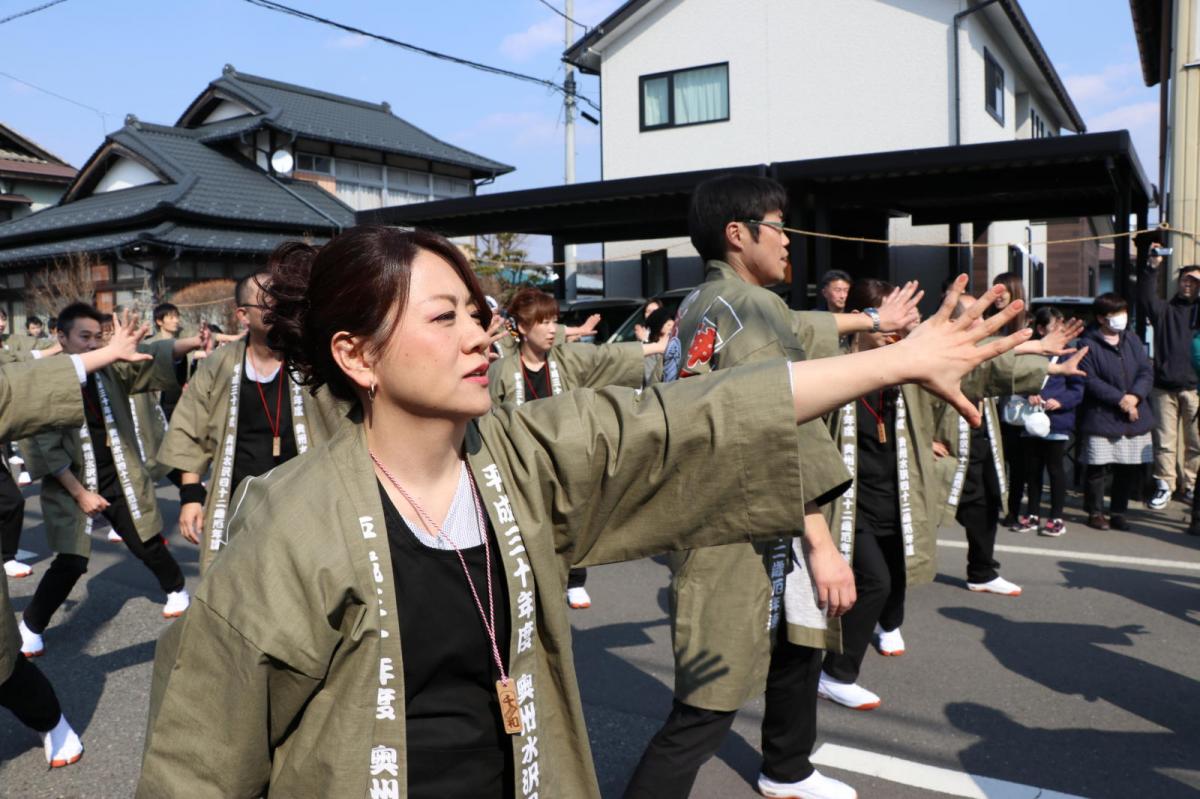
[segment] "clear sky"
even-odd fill
[[[250,5],[242,0],[68,0],[62,4],[0,26],[0,120],[79,167],[102,141],[102,132],[119,128],[128,112],[148,121],[171,124],[228,62],[243,71],[373,101],[389,100],[396,114],[448,141],[518,168],[498,181],[491,191],[558,184],[563,180],[562,97],[547,89],[445,63]],[[1130,129],[1149,178],[1154,179],[1157,160],[1157,92],[1142,83],[1128,0],[1022,0],[1023,7],[1091,130]],[[561,82],[564,21],[538,0],[325,0],[285,0],[287,4],[413,43]],[[581,119],[577,126],[577,181],[599,179],[599,129]],[[575,0],[574,19],[593,26],[620,4],[622,0]],[[0,18],[40,4],[44,0],[0,0]],[[102,111],[106,117],[30,88],[5,76],[11,76]],[[580,77],[580,92],[598,100],[596,78]],[[564,0],[546,0],[561,9]]]

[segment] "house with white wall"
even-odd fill
[[[584,72],[599,76],[602,114],[602,173],[605,180],[742,165],[1045,137],[1085,131],[1085,124],[1017,0],[739,0],[629,0],[564,53],[564,59]],[[976,283],[1049,254],[1027,243],[1046,240],[1046,220],[981,220],[954,232],[960,240],[1014,245],[976,250]],[[888,220],[886,238],[940,242],[951,239],[947,224],[914,227],[906,217]],[[918,274],[931,253],[924,248],[893,248],[889,255],[891,278]],[[693,252],[677,238],[614,244],[605,252],[668,250],[673,265]],[[613,267],[605,279],[619,281],[636,270]],[[854,271],[853,264],[833,264]]]

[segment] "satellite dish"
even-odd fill
[[[290,174],[294,166],[294,160],[292,155],[288,150],[280,149],[272,153],[270,157],[270,164],[273,172],[280,174]]]

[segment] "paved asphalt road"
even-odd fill
[[[1070,513],[1068,535],[1056,540],[1001,531],[1000,545],[1031,550],[998,552],[1005,576],[1025,586],[1024,596],[1014,599],[972,594],[964,589],[965,553],[961,528],[943,529],[938,581],[909,592],[905,657],[885,659],[869,652],[861,681],[884,697],[881,709],[862,714],[823,702],[820,711],[820,754],[832,757],[838,746],[861,751],[839,762],[854,770],[821,767],[858,787],[861,796],[894,799],[947,796],[917,763],[977,777],[956,794],[1003,799],[1072,796],[1162,799],[1200,796],[1200,540],[1182,535],[1183,507],[1175,504],[1166,513],[1134,512],[1134,531],[1101,533],[1083,528],[1078,512]],[[48,772],[37,737],[0,710],[0,797],[129,797],[136,782],[155,637],[164,629],[157,588],[150,574],[120,546],[98,540],[90,571],[46,636],[48,654],[37,662],[52,681],[87,750],[80,765]],[[592,570],[593,609],[575,612],[575,651],[603,796],[618,797],[647,740],[670,709],[672,668],[665,605],[666,567],[648,560]],[[745,707],[719,756],[702,769],[694,797],[752,797],[762,708],[756,701]],[[36,551],[35,578],[9,582],[17,610],[23,609],[47,563],[37,501],[28,502],[24,547]],[[196,550],[173,533],[172,546],[194,586]],[[862,752],[892,756],[888,780],[867,775],[880,758]],[[171,526],[177,509],[173,487],[159,492]]]

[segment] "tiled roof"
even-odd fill
[[[235,153],[202,143],[199,131],[140,123],[136,120],[110,135],[88,165],[99,167],[104,159],[121,156],[119,150],[128,152],[165,178],[166,182],[83,196],[19,219],[0,224],[0,260],[6,260],[5,249],[32,245],[39,240],[90,237],[120,229],[152,227],[165,221],[252,230],[259,236],[265,231],[293,237],[308,232],[322,234],[354,224],[354,211],[318,186],[305,182],[273,178]],[[84,188],[78,181],[68,196]],[[89,168],[85,167],[83,180],[88,180]]]
[[[194,118],[203,105],[200,101],[214,91],[233,97],[260,113],[252,116],[232,119],[201,127],[208,141],[237,136],[245,131],[267,126],[302,137],[406,155],[467,168],[479,177],[500,175],[513,171],[514,167],[484,157],[442,141],[393,114],[388,103],[375,104],[257,76],[237,72],[230,66],[184,114],[177,124],[190,127],[198,125],[202,120]]]

